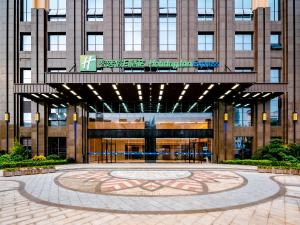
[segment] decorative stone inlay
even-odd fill
[[[146,180],[157,180],[176,179],[185,178],[190,176],[191,174],[191,172],[187,171],[168,171],[142,170],[131,170],[121,171],[115,170],[117,171],[112,171],[110,174],[111,176],[119,178],[131,179]]]

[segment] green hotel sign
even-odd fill
[[[143,68],[147,67],[152,68],[170,68],[174,69],[183,68],[215,68],[219,67],[219,62],[213,61],[177,61],[155,60],[148,60],[148,61],[141,59],[128,59],[112,60],[96,59],[96,55],[80,55],[80,72],[96,72],[98,68]]]

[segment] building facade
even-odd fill
[[[207,156],[213,161],[237,158],[250,158],[253,153],[274,138],[280,138],[286,143],[300,143],[300,127],[297,116],[300,109],[300,15],[300,2],[295,0],[101,0],[0,0],[1,7],[0,70],[0,150],[9,151],[15,138],[36,155],[58,154],[62,157],[70,157],[79,162],[156,162],[163,161],[196,162],[203,160]]]

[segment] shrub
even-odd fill
[[[1,155],[0,158],[0,164],[2,162],[6,162],[11,161],[11,156],[8,154],[3,154],[5,155]]]
[[[67,161],[65,160],[44,160],[40,161],[28,160],[23,160],[25,161],[13,162],[14,161],[8,162],[4,162],[0,164],[0,169],[7,168],[24,167],[30,167],[43,166],[52,165],[67,164]]]
[[[21,161],[25,159],[20,155],[12,155],[11,157],[11,161]]]
[[[32,160],[37,161],[42,161],[46,160],[46,157],[42,155],[38,156],[34,156],[32,159]]]
[[[58,155],[54,154],[53,154],[51,155],[50,155],[46,157],[48,161],[49,160],[60,160],[60,157]]]
[[[21,145],[19,141],[15,140],[14,144],[12,148],[12,152],[11,155],[12,157],[16,155],[18,155],[22,157],[24,159],[28,159],[29,157],[29,152]]]

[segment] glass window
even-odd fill
[[[48,155],[54,154],[58,155],[61,159],[65,159],[67,154],[67,142],[66,137],[48,137]]]
[[[253,13],[252,10],[252,0],[235,0],[235,20],[238,21],[248,21],[252,20]]]
[[[253,68],[249,67],[250,68],[246,67],[237,67],[236,69],[235,67],[235,72],[241,72],[239,73],[248,72],[252,72],[253,70]]]
[[[279,83],[281,79],[280,76],[280,68],[271,68],[270,75],[270,82],[273,83]]]
[[[270,122],[271,126],[279,126],[280,124],[281,107],[281,101],[279,97],[275,97],[277,98],[273,98],[270,102]]]
[[[198,33],[198,51],[212,51],[213,49],[213,43],[214,35],[211,33]]]
[[[125,51],[141,51],[142,34],[141,29],[142,29],[141,20],[141,16],[126,16],[125,19]]]
[[[248,34],[236,33],[235,36],[235,51],[251,51],[252,49],[252,34]]]
[[[271,33],[270,39],[271,49],[275,50],[278,49],[282,49],[281,42],[281,34],[277,32],[275,33]]]
[[[21,13],[20,17],[21,21],[26,22],[30,22],[31,20],[31,14],[32,0],[22,0],[21,3]]]
[[[60,33],[62,34],[49,34],[49,38],[48,43],[49,43],[48,50],[51,51],[66,51],[66,37],[65,33]]]
[[[29,69],[21,69],[21,83],[31,83],[31,70]]]
[[[270,14],[270,20],[273,21],[279,21],[280,19],[280,0],[269,0]]]
[[[87,50],[90,51],[103,51],[103,34],[101,33],[91,33],[86,36],[88,36],[87,41]]]
[[[25,149],[25,150],[29,152],[30,156],[31,159],[32,155],[32,141],[30,137],[21,137],[21,143]]]
[[[252,149],[253,137],[244,137],[240,136],[238,137],[234,137],[234,158],[237,159],[251,159],[252,155]]]
[[[49,116],[48,121],[49,119],[49,126],[64,126],[66,125],[67,115],[67,108],[50,108]]]
[[[87,7],[87,20],[90,21],[103,21],[103,0],[88,0]]]
[[[213,0],[198,0],[198,20],[201,21],[212,21],[214,17],[213,2]]]
[[[159,13],[162,14],[176,14],[176,0],[160,0],[159,3]]]
[[[160,23],[160,35],[159,33],[160,41],[159,39],[160,47],[160,51],[176,51],[176,19],[175,15],[174,17],[165,16],[167,17],[160,17],[159,21]]]
[[[31,51],[31,35],[27,33],[25,34],[21,34],[21,38],[20,49],[22,51]]]
[[[29,99],[25,98],[21,98],[21,126],[27,127],[31,127],[31,116],[32,118],[31,111],[31,101]]]
[[[124,13],[127,14],[141,14],[142,12],[142,4],[141,0],[125,0],[125,4]]]
[[[235,118],[234,122],[236,127],[247,127],[251,126],[251,118],[252,112],[251,108],[247,107],[235,107]]]
[[[66,21],[66,0],[49,0],[49,11],[48,15],[49,21]]]

